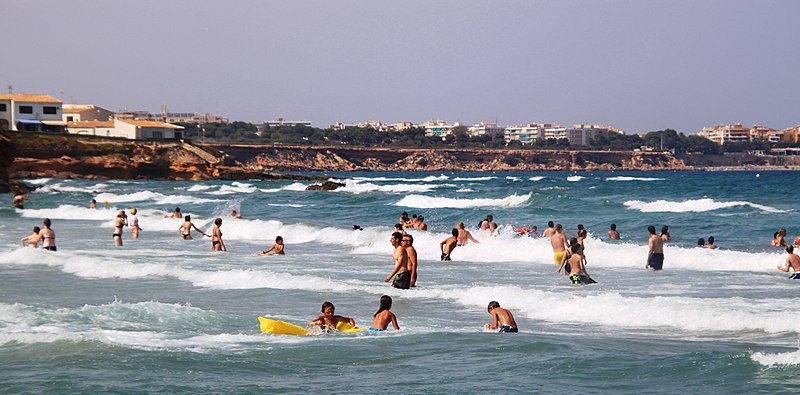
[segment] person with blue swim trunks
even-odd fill
[[[492,316],[493,322],[485,324],[485,329],[496,329],[500,332],[509,333],[514,333],[518,332],[518,328],[512,313],[508,310],[500,307],[500,304],[496,301],[491,301],[488,306],[488,313]]]
[[[371,331],[383,331],[387,329],[389,323],[391,322],[395,330],[400,330],[396,317],[390,310],[392,303],[392,298],[387,295],[383,295],[380,299],[380,306],[374,315],[374,320],[369,329]]]

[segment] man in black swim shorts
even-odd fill
[[[648,226],[649,240],[649,249],[647,261],[645,268],[649,270],[662,270],[664,258],[663,250],[664,244],[664,240],[656,234],[655,226]]]

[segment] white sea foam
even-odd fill
[[[36,185],[41,185],[49,183],[53,179],[51,178],[39,178],[37,179],[27,179],[23,181],[26,183]]]
[[[800,349],[795,351],[780,353],[769,353],[755,352],[750,355],[752,360],[762,365],[770,367],[777,365],[800,365]]]
[[[608,181],[662,181],[666,179],[662,178],[642,177],[640,177],[618,176],[614,177],[610,177],[605,179]]]
[[[109,186],[108,184],[102,183],[86,186],[77,186],[66,183],[57,183],[53,184],[48,184],[43,186],[36,189],[35,192],[40,193],[57,193],[68,192],[89,193],[89,194],[98,192],[108,188]]]
[[[292,184],[282,187],[281,190],[294,191],[305,191],[307,187],[308,186],[302,183],[292,183]]]
[[[580,176],[568,176],[567,179],[567,181],[572,182],[576,182],[581,180],[585,178],[586,177]]]
[[[200,198],[189,195],[165,195],[157,192],[147,191],[142,191],[126,194],[119,194],[107,192],[96,195],[95,199],[99,202],[107,202],[111,204],[139,202],[148,201],[152,201],[156,204],[166,204],[170,205],[177,204],[200,203],[205,203],[222,202],[222,200]]]
[[[457,177],[452,180],[455,181],[486,181],[490,180],[497,179],[497,177],[491,176],[484,176],[482,177]]]
[[[528,179],[531,181],[540,181],[546,177],[542,176],[535,176]]]
[[[211,185],[196,184],[187,189],[188,193],[189,192],[205,191],[213,188],[213,186]]]
[[[772,213],[784,212],[776,208],[744,201],[719,202],[709,198],[702,199],[687,200],[679,202],[662,200],[650,202],[646,202],[638,200],[631,200],[624,202],[625,207],[643,212],[703,212],[738,207],[748,207]]]
[[[465,199],[438,197],[434,197],[419,195],[408,195],[392,205],[399,206],[421,208],[460,208],[483,207],[520,207],[528,204],[532,194],[529,193],[524,195],[511,195],[504,198],[498,199],[479,198],[473,199]]]
[[[456,191],[456,192],[461,193],[469,192],[473,192],[476,190],[469,188],[461,188]]]
[[[101,220],[106,220],[113,219],[119,209],[113,206],[107,207],[98,204],[98,209],[90,209],[87,207],[80,207],[72,205],[62,205],[55,208],[47,209],[29,209],[21,210],[20,213],[23,217],[30,218],[70,219]]]
[[[409,193],[413,192],[420,193],[428,192],[440,186],[436,184],[401,184],[379,185],[354,179],[345,180],[345,186],[333,190],[336,192],[340,192],[358,194],[372,192],[401,193]]]
[[[416,178],[394,177],[353,177],[353,180],[365,181],[376,182],[395,181],[416,182],[426,182],[443,181],[449,179],[449,177],[443,174],[439,176],[429,176],[422,178]],[[340,179],[331,179],[329,181],[340,182]]]
[[[510,176],[506,176],[505,179],[513,181],[520,181],[520,178],[518,177]]]

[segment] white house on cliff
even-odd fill
[[[0,130],[15,131],[46,132],[64,132],[66,123],[62,118],[62,101],[48,95],[38,94],[0,94]]]

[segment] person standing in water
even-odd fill
[[[400,330],[396,317],[390,310],[392,306],[392,298],[386,294],[380,297],[380,304],[379,308],[373,316],[374,318],[373,323],[368,330],[373,331],[383,331],[387,329],[390,322],[391,322],[395,330]]]
[[[115,220],[115,229],[113,235],[113,239],[116,247],[119,247],[123,245],[122,237],[123,227],[128,225],[127,216],[124,210],[120,210],[117,214]]]
[[[457,225],[458,234],[457,237],[457,245],[462,246],[466,245],[468,241],[472,241],[474,243],[481,243],[476,239],[475,239],[469,231],[465,229],[465,225],[464,222],[459,222]]]
[[[661,229],[661,232],[660,237],[664,242],[669,241],[671,237],[669,232],[669,228],[667,225],[663,225]]]
[[[185,221],[178,229],[180,234],[184,240],[192,240],[191,231],[192,228],[199,232],[205,236],[210,237],[208,234],[206,234],[192,223],[190,215],[185,215]]]
[[[174,212],[168,215],[164,216],[164,218],[182,218],[183,216],[181,212],[179,207],[176,207]]]
[[[791,279],[800,279],[800,256],[793,253],[794,247],[791,245],[786,246],[786,252],[789,253],[784,266],[778,265],[777,269],[788,273],[791,268],[794,272],[790,278]]]
[[[20,209],[24,209],[24,201],[29,200],[29,197],[23,194],[18,194],[14,196],[12,203],[14,207]]]
[[[555,227],[554,221],[548,221],[547,228],[543,231],[542,236],[543,237],[550,238],[555,232]]]
[[[610,224],[610,229],[607,233],[609,239],[615,240],[619,240],[620,239],[620,235],[618,231],[616,229],[616,224]]]
[[[384,280],[384,282],[389,282],[394,276],[394,281],[392,282],[392,286],[399,289],[409,289],[411,282],[411,273],[408,268],[408,254],[405,248],[401,245],[403,236],[398,232],[394,232],[392,235],[390,240],[391,244],[394,248],[393,256],[395,265],[392,271]]]
[[[57,251],[55,240],[55,232],[50,228],[51,224],[51,220],[48,218],[43,219],[43,228],[40,232],[40,239],[43,243],[43,249],[50,251]]]
[[[554,252],[554,263],[558,265],[562,265],[565,259],[566,255],[566,250],[569,246],[567,242],[566,237],[563,233],[563,228],[561,224],[556,224],[555,228],[555,232],[550,237],[551,246]]]
[[[137,208],[133,208],[130,210],[131,214],[128,221],[129,221],[131,228],[132,236],[134,239],[138,239],[140,230],[138,218],[136,215],[137,213]]]
[[[221,230],[222,220],[221,218],[216,218],[214,222],[215,226],[212,230],[212,236],[211,234],[212,242],[212,251],[223,251],[227,252],[227,249],[222,239],[222,234]]]
[[[411,280],[410,287],[414,287],[417,279],[417,253],[413,245],[413,235],[407,234],[402,236],[401,244],[406,250],[408,257],[408,267],[411,273]]]
[[[452,236],[447,238],[441,242],[440,241],[441,259],[443,261],[451,261],[451,254],[458,244],[458,236],[459,232],[457,228],[453,228],[451,232]]]
[[[41,238],[40,233],[40,229],[38,226],[34,226],[32,234],[21,239],[21,246],[25,247],[27,245],[32,248],[38,248],[38,244]]]
[[[657,235],[656,234],[655,226],[650,225],[648,228],[649,238],[649,249],[647,261],[645,268],[649,270],[662,270],[664,258],[663,249],[665,240]]]

